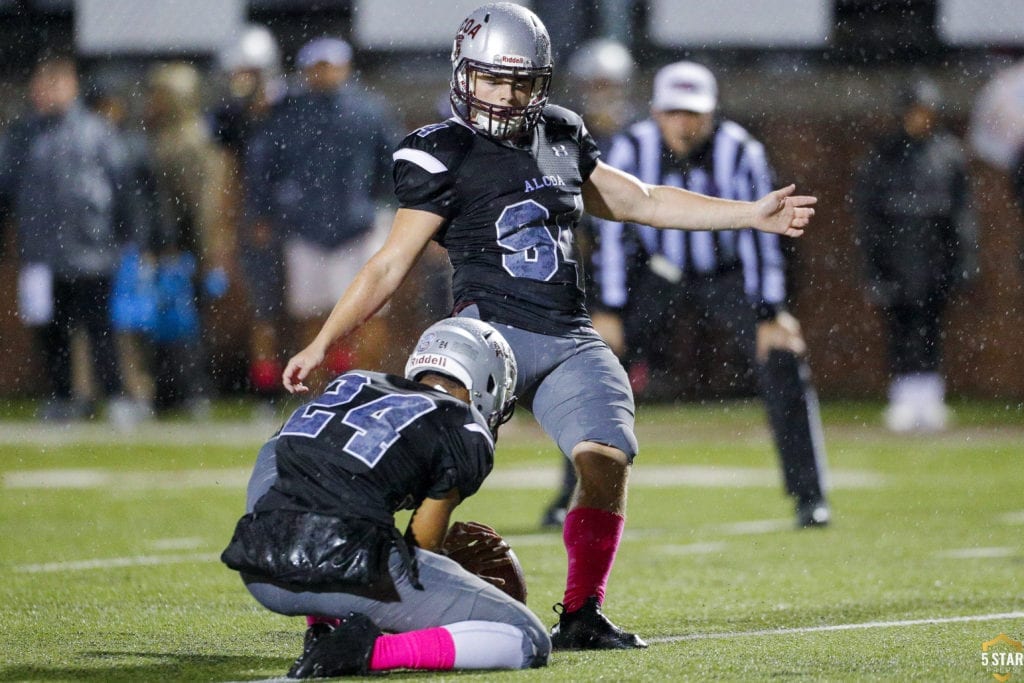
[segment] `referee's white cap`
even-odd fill
[[[651,106],[654,111],[688,111],[700,113],[710,113],[716,109],[718,92],[716,79],[709,69],[695,62],[681,61],[666,66],[659,70],[655,76]]]

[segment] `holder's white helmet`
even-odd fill
[[[495,434],[499,425],[507,421],[513,413],[515,402],[514,392],[517,378],[517,365],[510,347],[502,335],[491,325],[476,319],[456,317],[442,320],[429,327],[421,336],[405,367],[405,377],[417,381],[424,373],[435,372],[452,377],[462,383],[470,392],[470,400],[486,419],[491,430]]]
[[[453,112],[466,123],[486,134],[499,139],[509,139],[527,132],[537,123],[547,102],[552,71],[551,42],[546,28],[534,13],[521,6],[505,2],[483,5],[470,14],[460,26],[455,37],[452,54],[451,100]],[[521,106],[492,105],[475,96],[475,81],[478,74],[531,79],[531,95],[528,104]]]

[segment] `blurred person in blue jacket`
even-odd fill
[[[148,334],[155,322],[156,302],[153,288],[155,269],[151,258],[146,258],[152,227],[152,211],[148,199],[153,180],[151,172],[147,139],[133,97],[134,77],[117,66],[92,74],[83,99],[87,107],[108,121],[118,133],[127,153],[126,176],[131,187],[131,228],[128,232],[135,238],[125,245],[112,282],[110,303],[112,324],[116,336],[125,390],[135,401],[140,414],[150,417],[153,394],[153,380],[148,356]]]
[[[155,65],[147,76],[146,121],[153,181],[151,191],[154,228],[150,248],[156,259],[157,317],[152,335],[155,388],[154,406],[159,413],[184,406],[196,417],[204,417],[208,411],[212,384],[201,332],[203,310],[226,293],[234,236],[223,218],[224,154],[214,143],[207,121],[201,114],[202,77],[196,68],[184,61]]]
[[[35,66],[28,86],[31,109],[12,124],[0,142],[0,193],[11,206],[16,226],[20,264],[18,303],[23,322],[34,329],[44,360],[42,369],[49,394],[38,415],[45,420],[64,420],[88,417],[93,407],[72,399],[71,332],[82,326],[87,332],[97,385],[108,402],[108,416],[116,425],[127,426],[134,421],[134,405],[123,396],[122,376],[110,316],[111,283],[123,246],[131,240],[130,194],[125,147],[115,130],[102,118],[81,105],[76,61],[66,56],[47,56]]]
[[[352,51],[347,41],[325,36],[311,41],[301,48],[295,59],[303,85],[283,99],[249,140],[245,154],[246,209],[250,223],[248,233],[265,235],[279,243],[285,268],[285,303],[287,315],[297,323],[298,340],[310,337],[319,329],[341,294],[379,245],[374,233],[378,198],[390,197],[390,157],[399,136],[384,103],[350,82]],[[325,364],[333,375],[352,368],[354,347],[337,345]]]

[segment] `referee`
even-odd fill
[[[593,259],[601,303],[594,317],[596,327],[625,361],[648,357],[654,363],[671,348],[676,312],[684,312],[738,340],[755,369],[781,463],[786,489],[795,501],[797,527],[826,526],[831,519],[823,484],[825,461],[820,417],[798,321],[785,308],[784,262],[777,237],[750,229],[710,232],[659,230],[646,226],[599,221],[599,247]],[[728,199],[749,200],[765,195],[774,185],[763,146],[737,123],[715,116],[718,84],[709,69],[692,62],[678,62],[662,68],[655,76],[651,118],[635,124],[615,138],[606,161],[648,183],[669,185]]]

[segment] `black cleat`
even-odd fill
[[[812,500],[799,501],[796,506],[796,525],[798,529],[816,527],[824,527],[828,526],[831,520],[831,514],[830,509],[826,501],[822,498],[810,499]]]
[[[311,625],[307,628],[304,638],[303,653],[308,652],[316,642],[320,638],[328,634],[336,627],[326,622],[319,622]]]
[[[303,647],[303,653],[295,662],[288,673],[288,677],[296,678],[300,677],[294,673],[306,659],[312,649],[318,641],[333,631],[335,627],[327,623],[321,622],[312,624],[308,627],[305,633]]]
[[[351,612],[341,625],[333,629],[325,624],[316,624],[307,629],[306,649],[286,675],[290,678],[325,678],[368,673],[375,641],[383,633],[367,615]],[[320,628],[320,634],[311,638],[310,631],[321,626],[329,630],[325,633]]]
[[[552,649],[563,650],[639,649],[647,647],[647,643],[635,634],[626,632],[616,626],[603,615],[597,597],[590,597],[579,610],[570,613],[565,611],[564,606],[560,603],[553,608],[559,615],[559,621],[551,630]]]

